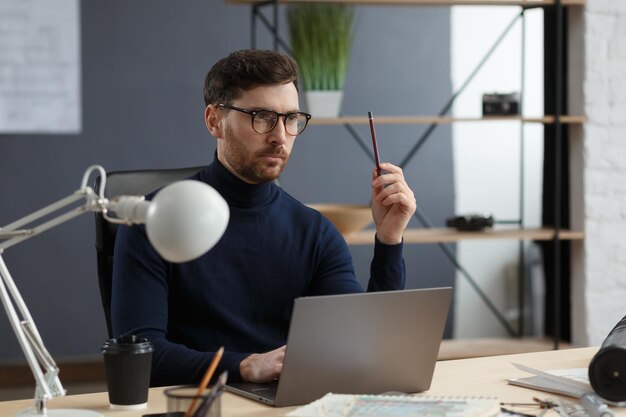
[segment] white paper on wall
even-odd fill
[[[80,58],[80,21],[78,0],[0,0],[0,133],[79,133],[81,129]]]

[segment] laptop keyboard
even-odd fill
[[[234,383],[228,384],[233,387],[250,393],[262,397],[273,400],[275,399],[278,386],[278,382],[274,380],[274,382],[266,384],[248,383]]]

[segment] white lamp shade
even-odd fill
[[[223,234],[227,226],[229,218],[229,209],[227,203],[216,190],[204,183],[192,180],[184,180],[166,186],[154,197],[146,214],[145,222],[147,235],[149,240],[157,252],[167,261],[180,263],[192,260],[202,255],[215,245]]]

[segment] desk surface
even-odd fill
[[[521,377],[529,375],[512,366],[510,362],[517,362],[544,370],[586,367],[598,348],[581,348],[564,350],[447,361],[437,362],[431,388],[427,393],[437,395],[495,395],[503,402],[528,402],[535,395],[542,398],[555,395],[508,385],[505,380],[512,377]],[[103,393],[77,395],[54,399],[49,402],[49,408],[81,408],[94,410],[108,417],[139,417],[143,414],[164,412],[166,407],[162,388],[153,388],[150,392],[148,408],[140,411],[110,411],[107,394]],[[265,405],[230,394],[226,392],[222,399],[222,417],[268,417],[281,416],[293,408],[277,408]],[[11,416],[31,406],[32,400],[21,400],[17,401],[0,402],[0,416]],[[626,409],[615,409],[617,417],[626,417]]]

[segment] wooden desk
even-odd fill
[[[545,370],[586,367],[598,348],[580,348],[563,350],[446,361],[437,363],[431,388],[428,393],[438,395],[495,395],[503,402],[528,402],[533,396],[546,397],[555,395],[508,385],[505,380],[512,377],[519,377],[529,375],[512,367],[511,362],[517,362]],[[166,406],[162,388],[153,388],[150,392],[148,408],[140,411],[113,411],[109,409],[107,393],[101,393],[69,396],[49,401],[49,408],[81,408],[94,410],[108,417],[139,417],[143,414],[163,412]],[[222,396],[222,417],[272,417],[281,416],[295,407],[283,408],[276,408],[268,406],[227,393]],[[9,417],[31,405],[32,400],[21,400],[17,401],[0,402],[0,416]],[[626,408],[614,409],[616,417],[626,417]]]

